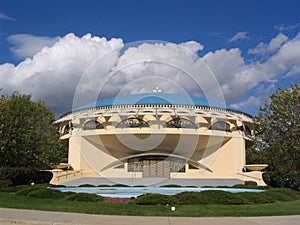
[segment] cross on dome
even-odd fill
[[[153,92],[157,94],[163,91],[159,89],[157,85],[153,91]]]

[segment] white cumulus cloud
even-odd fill
[[[59,114],[72,107],[72,100],[78,83],[85,71],[91,64],[94,60],[124,44],[121,39],[116,39],[106,40],[105,38],[93,37],[89,34],[82,37],[78,37],[71,33],[59,39],[52,47],[45,47],[32,58],[28,58],[16,65],[6,63],[0,66],[0,84],[3,89],[3,93],[9,94],[15,91],[32,95],[34,100],[40,99],[46,102],[48,106]],[[115,64],[117,57],[111,59],[110,64]],[[106,65],[109,67],[113,65]],[[111,68],[105,68],[108,70]]]
[[[272,53],[280,48],[284,43],[288,41],[288,37],[285,35],[281,33],[279,33],[275,38],[271,39],[271,41],[267,44],[266,44],[262,42],[257,46],[253,49],[250,49],[248,52],[248,54],[252,54],[263,55],[268,53]]]
[[[17,57],[22,59],[33,56],[40,51],[45,47],[50,47],[55,43],[58,41],[59,37],[53,37],[55,38],[49,37],[43,37],[26,34],[14,34],[16,35],[11,35],[6,39],[14,46],[9,49],[17,56]]]
[[[259,100],[261,104],[265,98],[264,96],[258,97],[251,97],[247,99],[243,99],[250,90],[258,89],[266,83],[272,84],[276,84],[279,80],[289,76],[293,76],[294,80],[299,82],[300,74],[300,33],[292,39],[288,39],[285,35],[280,34],[271,40],[268,45],[264,46],[270,51],[276,51],[272,54],[265,58],[263,62],[253,61],[250,63],[246,63],[239,49],[232,49],[228,50],[224,49],[215,52],[211,52],[203,57],[213,71],[218,79],[222,87],[225,98],[229,104],[240,107],[247,107],[251,104],[257,104]],[[262,95],[269,95],[269,92],[265,89],[259,93]]]
[[[245,60],[240,49],[236,48],[230,49],[221,49],[214,52],[210,52],[199,58],[196,53],[203,49],[203,44],[193,41],[178,44],[163,42],[149,42],[124,45],[123,40],[114,38],[110,40],[89,34],[79,37],[71,33],[57,39],[51,44],[44,46],[31,58],[27,58],[17,65],[7,63],[0,65],[0,88],[3,88],[2,94],[10,94],[14,91],[31,94],[34,100],[42,99],[46,104],[59,115],[70,110],[72,105],[76,107],[102,98],[123,94],[150,92],[157,86],[166,93],[187,92],[195,95],[218,96],[228,104],[244,109],[262,102],[268,94],[266,90],[280,79],[287,77],[292,77],[299,80],[300,70],[300,34],[291,39],[280,33],[268,43],[264,44],[268,51],[274,51],[262,62]],[[25,53],[32,47],[31,41],[24,41],[22,47]],[[49,42],[54,40],[50,37]],[[256,93],[249,96],[251,92]]]

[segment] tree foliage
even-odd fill
[[[44,103],[40,101],[36,103],[31,101],[31,95],[22,95],[15,93],[11,96],[2,96],[0,100],[0,168],[5,168],[22,167],[36,169],[44,169],[49,168],[50,164],[54,164],[66,159],[67,152],[66,147],[62,143],[58,141],[57,129],[55,125],[53,125],[54,115],[47,107]]]
[[[266,163],[270,166],[266,169],[274,175],[270,180],[275,179],[278,182],[286,183],[290,179],[288,178],[279,182],[275,176],[284,177],[283,174],[289,175],[291,172],[295,172],[295,183],[300,176],[300,85],[297,84],[285,89],[283,88],[278,89],[274,94],[270,96],[270,100],[263,105],[260,109],[260,111],[255,118],[256,132],[256,141],[250,152],[249,162],[254,163]]]

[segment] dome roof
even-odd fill
[[[186,94],[178,94],[156,93],[145,93],[143,94],[134,94],[109,98],[105,99],[92,103],[73,109],[73,111],[97,107],[111,106],[120,105],[186,105],[199,106],[219,108],[236,111],[240,111],[225,104],[214,102],[209,101],[205,98],[201,98]]]

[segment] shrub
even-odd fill
[[[277,191],[273,191],[273,192],[268,191],[268,192],[265,193],[270,196],[277,201],[290,201],[294,199],[290,196],[283,193]]]
[[[298,171],[282,171],[278,172],[267,172],[263,173],[263,178],[266,184],[269,186],[276,188],[284,188],[282,187],[290,188],[296,190],[300,187],[300,172]]]
[[[81,185],[77,186],[79,187],[97,187],[95,185],[89,184],[83,184]]]
[[[241,184],[237,184],[232,186],[233,188],[237,188],[252,189],[265,189],[267,188],[262,186],[258,186],[255,184],[250,182],[250,183]]]
[[[179,188],[183,187],[183,186],[175,184],[166,184],[168,185],[159,186],[162,187],[174,187]]]
[[[65,188],[68,186],[64,185],[58,185],[50,184],[47,186],[55,188]]]
[[[249,186],[257,186],[257,182],[253,181],[246,181],[244,182],[245,186],[251,185]]]
[[[287,188],[273,188],[266,191],[266,194],[270,195],[274,198],[279,201],[284,201],[295,200],[300,199],[300,192]],[[287,199],[288,200],[280,199],[283,198]]]
[[[26,195],[29,197],[39,198],[52,199],[63,199],[65,195],[65,194],[59,191],[46,188],[39,188],[35,190],[33,190]]]
[[[232,205],[236,205],[245,204],[246,202],[244,198],[239,197],[233,193],[227,191],[215,190],[217,191],[210,190],[212,191],[203,191],[202,194],[209,198],[210,201],[208,202],[211,204],[219,204]]]
[[[132,199],[132,203],[139,205],[171,205],[176,203],[176,201],[174,198],[174,196],[158,194],[154,194],[148,193],[149,194],[144,194],[140,196],[133,200]]]
[[[16,186],[13,186],[0,188],[0,191],[3,192],[11,193],[15,193],[21,189],[25,188],[23,187],[28,187],[28,185],[20,185]]]
[[[201,192],[183,192],[175,195],[175,199],[176,197],[177,204],[186,205],[194,205],[203,204],[207,204],[209,200],[205,195],[201,194]]]
[[[0,180],[0,188],[7,187],[9,187],[13,185],[12,181],[7,179],[8,180]]]
[[[164,205],[168,204],[170,205],[174,204],[185,205],[207,205],[218,204],[235,205],[246,204],[247,202],[245,198],[241,197],[229,192],[211,190],[213,191],[191,192],[185,192],[179,193],[174,196],[165,195],[157,194],[146,194],[138,197],[134,200],[132,200],[132,203],[142,205]]]
[[[116,184],[112,185],[112,187],[131,187],[129,185],[123,184]]]
[[[26,196],[31,192],[38,189],[41,189],[41,187],[37,186],[22,186],[22,187],[18,189],[20,190],[17,190],[15,194],[19,195]]]
[[[101,202],[105,200],[105,198],[101,196],[95,194],[79,193],[72,193],[74,194],[70,194],[64,197],[66,198],[63,199],[70,201],[74,201],[89,202]]]
[[[15,185],[29,184],[33,182],[37,184],[38,183],[49,183],[52,177],[52,173],[48,171],[40,171],[30,168],[21,167],[19,168],[1,168],[0,171],[0,180],[11,180],[14,186]]]
[[[272,203],[276,201],[273,197],[269,195],[264,192],[257,193],[253,192],[239,192],[241,193],[236,193],[234,194],[240,198],[244,198],[248,205],[249,204],[259,204]]]

